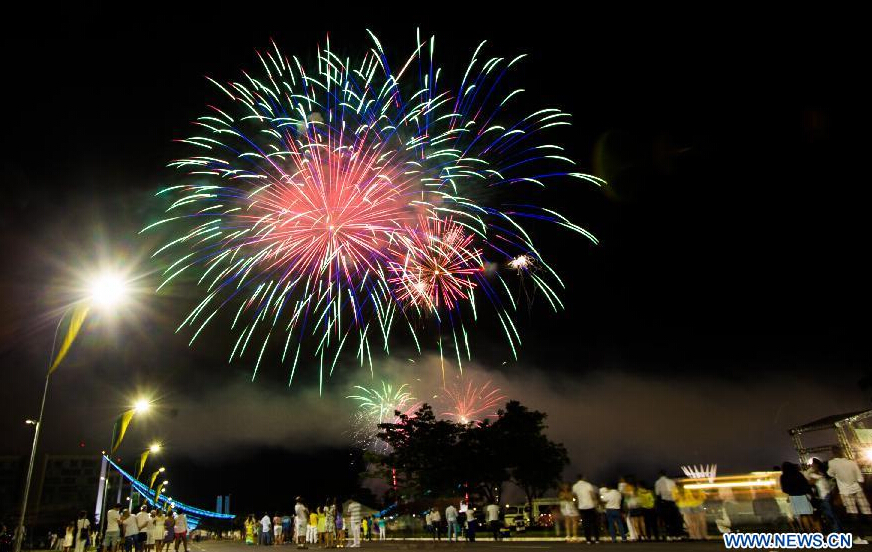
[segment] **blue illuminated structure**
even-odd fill
[[[204,518],[208,518],[220,520],[232,520],[236,516],[232,514],[226,514],[200,509],[169,498],[162,494],[157,501],[159,502],[158,509],[164,509],[171,508],[177,511],[184,512],[187,518],[189,530],[193,531]],[[117,464],[107,457],[103,457],[126,479],[131,483],[132,489],[142,495],[150,505],[155,505],[155,498],[156,492],[124,470]]]

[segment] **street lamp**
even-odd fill
[[[134,401],[132,408],[122,413],[119,418],[113,426],[112,439],[108,455],[113,455],[120,445],[126,432],[126,430],[135,415],[147,413],[151,407],[151,401],[145,398],[141,398]],[[103,533],[105,528],[105,523],[106,501],[108,489],[108,468],[106,468],[107,478],[101,492],[98,487],[99,508],[100,514],[99,522],[101,526],[101,533]],[[148,448],[143,454],[146,458],[152,448]],[[145,458],[141,456],[141,464],[144,465]],[[105,457],[102,463],[107,464]]]
[[[93,280],[89,288],[89,292],[85,298],[67,307],[62,313],[55,330],[49,358],[49,368],[46,375],[44,389],[38,419],[34,421],[29,419],[28,423],[35,426],[32,449],[28,467],[19,521],[15,539],[14,552],[20,552],[23,538],[23,529],[39,436],[43,421],[44,409],[51,375],[66,355],[84,322],[90,307],[95,306],[106,309],[113,307],[121,303],[126,295],[126,286],[124,280],[117,275],[103,274]],[[55,347],[60,326],[70,312],[70,321],[66,336],[55,355]]]
[[[149,490],[153,489],[154,485],[155,482],[159,474],[165,472],[165,467],[161,467],[151,475],[150,481]]]

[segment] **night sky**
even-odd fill
[[[517,319],[524,343],[515,362],[499,328],[485,322],[476,328],[471,376],[500,386],[506,395],[549,413],[550,435],[568,446],[573,466],[601,479],[628,472],[650,478],[658,467],[717,462],[722,473],[767,468],[793,456],[787,428],[825,415],[864,408],[870,399],[857,383],[869,372],[868,199],[866,171],[856,167],[867,154],[869,101],[859,85],[866,67],[858,35],[828,14],[637,13],[520,14],[501,10],[419,15],[409,6],[388,16],[356,10],[306,14],[288,4],[284,9],[249,6],[194,15],[55,13],[50,20],[34,14],[4,32],[4,118],[0,236],[5,261],[0,269],[0,424],[4,453],[26,453],[32,436],[22,419],[36,416],[54,323],[81,271],[103,258],[130,269],[141,289],[134,304],[111,320],[94,315],[52,383],[41,450],[58,453],[96,453],[107,445],[114,418],[140,390],[152,392],[160,407],[153,417],[135,422],[120,454],[128,461],[152,438],[164,439],[178,498],[210,507],[219,492],[243,496],[241,508],[281,507],[299,488],[291,475],[278,496],[253,490],[259,470],[340,473],[340,458],[348,458],[349,385],[370,381],[352,360],[342,363],[319,399],[315,363],[303,364],[291,388],[275,354],[251,383],[252,358],[227,365],[232,336],[226,326],[212,324],[191,349],[188,334],[173,331],[198,300],[197,291],[182,287],[154,296],[158,266],[149,259],[159,241],[136,234],[165,207],[153,194],[180,177],[165,165],[182,151],[173,143],[216,96],[203,75],[225,81],[259,65],[254,52],[274,38],[283,50],[310,60],[328,32],[333,45],[350,53],[369,45],[366,27],[376,33],[390,55],[405,60],[414,47],[416,25],[437,37],[437,56],[448,77],[458,81],[477,42],[487,38],[491,54],[530,54],[514,78],[525,83],[527,108],[558,106],[573,114],[573,128],[560,138],[581,169],[610,181],[604,191],[576,181],[556,184],[538,199],[597,235],[600,246],[544,227],[534,238],[566,283],[564,311],[554,314],[541,299]],[[421,398],[438,387],[440,374],[434,348],[419,358],[410,344],[399,342],[390,359],[377,359],[378,378],[397,376],[418,386]]]

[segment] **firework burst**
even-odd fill
[[[491,386],[490,380],[478,388],[473,382],[469,380],[465,387],[459,383],[449,388],[444,389],[447,410],[440,414],[456,422],[464,424],[475,422],[480,422],[487,418],[494,418],[506,397],[501,394],[501,389]]]
[[[442,306],[452,310],[461,300],[466,300],[476,285],[474,279],[482,275],[484,269],[480,251],[472,245],[473,237],[451,219],[445,219],[421,217],[416,228],[397,235],[397,245],[390,250],[396,260],[389,268],[392,275],[387,281],[394,286],[397,298],[417,307],[423,307],[425,312],[437,312]]]
[[[569,115],[555,108],[530,110],[519,118],[508,113],[523,110],[523,89],[501,91],[498,82],[525,56],[481,58],[484,42],[475,51],[462,78],[451,86],[434,61],[435,38],[417,41],[411,56],[401,61],[396,72],[377,38],[370,33],[374,45],[355,60],[336,56],[328,41],[311,67],[273,47],[257,54],[263,69],[224,83],[212,79],[218,98],[194,124],[198,132],[179,141],[190,153],[169,165],[185,173],[185,182],[158,192],[167,201],[166,217],[143,229],[168,227],[173,234],[154,255],[168,258],[160,289],[185,276],[202,289],[202,299],[178,328],[191,327],[191,343],[222,310],[235,334],[229,362],[254,350],[254,378],[269,342],[278,341],[292,381],[305,342],[320,361],[320,382],[336,365],[341,351],[352,342],[360,363],[372,365],[372,346],[389,353],[389,337],[400,328],[407,329],[421,351],[416,322],[426,316],[452,336],[458,362],[470,356],[465,319],[477,317],[476,294],[480,292],[496,313],[514,355],[521,340],[512,319],[518,305],[501,273],[484,277],[485,258],[503,265],[522,255],[534,255],[541,272],[530,275],[554,309],[563,308],[556,291],[564,285],[544,261],[521,223],[530,219],[552,222],[597,242],[593,236],[551,209],[532,206],[533,200],[495,204],[510,187],[524,195],[554,179],[577,178],[600,186],[601,180],[575,171],[559,145],[540,142],[550,128],[569,125]]]
[[[385,452],[387,445],[377,438],[379,430],[378,425],[384,423],[396,423],[400,421],[397,413],[412,416],[420,405],[412,394],[407,383],[395,388],[390,384],[382,382],[381,389],[358,386],[353,387],[355,394],[345,397],[357,403],[357,409],[352,418],[352,437],[360,448],[373,450],[379,452]]]

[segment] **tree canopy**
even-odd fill
[[[510,482],[522,489],[529,501],[540,496],[559,483],[564,468],[569,462],[565,446],[547,439],[546,413],[528,409],[517,401],[510,401],[498,413],[496,419],[477,423],[462,424],[437,419],[429,405],[425,404],[412,415],[399,415],[398,423],[380,424],[379,438],[389,445],[391,452],[376,459],[383,475],[399,496],[393,498],[407,502],[431,498],[469,495],[473,501],[486,502],[497,500],[505,483]]]

